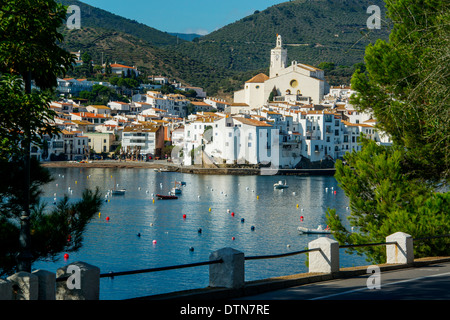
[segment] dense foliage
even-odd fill
[[[100,193],[86,190],[79,202],[69,204],[66,197],[50,212],[39,204],[40,187],[51,181],[50,173],[30,158],[30,147],[33,143],[38,145],[42,143],[44,135],[50,137],[59,131],[51,125],[54,115],[48,108],[59,73],[64,73],[69,69],[73,61],[73,56],[57,44],[64,39],[57,29],[66,18],[66,8],[52,0],[10,0],[0,6],[0,176],[2,180],[0,186],[0,274],[9,274],[15,271],[31,271],[31,263],[39,259],[53,258],[63,250],[74,251],[81,246],[83,231],[92,215],[100,209]],[[32,80],[38,89],[31,90]]]
[[[336,164],[336,172],[335,176],[349,200],[351,213],[348,223],[342,221],[336,209],[328,210],[327,215],[327,222],[331,229],[335,231],[334,236],[342,244],[359,244],[384,242],[387,235],[400,231],[409,234],[415,238],[422,238],[447,234],[450,229],[450,192],[439,193],[429,186],[410,179],[405,173],[403,164],[405,155],[404,148],[379,146],[374,141],[364,140],[362,150],[358,152],[347,153],[345,157],[346,164],[338,160]],[[440,238],[426,241],[414,247],[415,251],[415,257],[449,255],[450,238]],[[364,253],[372,263],[385,263],[385,247],[379,246],[350,249],[350,252]]]
[[[336,178],[349,198],[351,213],[349,224],[355,232],[349,231],[335,210],[329,210],[327,216],[328,223],[335,232],[336,239],[341,243],[359,244],[383,242],[388,235],[400,231],[410,234],[414,238],[420,238],[447,235],[450,229],[449,154],[449,114],[448,97],[450,88],[449,77],[449,2],[438,0],[386,0],[388,15],[394,25],[388,41],[379,40],[373,45],[368,45],[365,56],[365,69],[358,69],[352,79],[352,88],[358,92],[351,101],[359,110],[372,112],[378,121],[377,126],[392,137],[393,145],[388,148],[363,139],[362,151],[345,155],[346,165],[339,161],[336,164]],[[436,238],[414,245],[415,257],[450,255],[450,238]],[[379,263],[384,261],[384,248],[374,247],[365,247],[356,251],[365,252],[370,260]]]

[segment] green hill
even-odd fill
[[[288,49],[289,61],[294,60],[313,65],[317,65],[322,62],[332,62],[338,65],[345,65],[349,66],[363,61],[364,51],[367,44],[379,38],[387,39],[390,29],[384,22],[380,30],[368,30],[366,22],[370,15],[366,12],[369,5],[379,5],[384,18],[384,4],[382,0],[297,0],[282,3],[268,8],[262,12],[257,11],[253,14],[207,35],[194,42],[187,42],[173,48],[195,59],[211,65],[238,71],[252,70],[267,67],[269,63],[270,51],[275,45],[276,34],[281,34]]]
[[[99,28],[112,31],[120,32],[132,35],[147,42],[152,45],[158,46],[175,45],[177,44],[177,37],[148,26],[133,20],[128,19],[98,8],[89,5],[77,0],[56,0],[59,2],[67,6],[72,5],[76,5],[80,7],[81,15],[81,26],[84,28]],[[178,38],[178,42],[184,42],[184,40]]]
[[[136,66],[149,75],[163,75],[189,85],[204,87],[208,95],[218,95],[226,98],[231,96],[233,91],[241,89],[244,82],[259,72],[268,72],[270,51],[275,45],[276,34],[281,34],[288,49],[288,59],[317,66],[322,62],[331,62],[340,67],[326,71],[326,76],[330,84],[348,84],[355,63],[362,62],[366,45],[380,38],[387,38],[390,28],[383,22],[381,30],[368,30],[365,23],[369,16],[366,12],[368,5],[379,4],[384,18],[384,8],[382,0],[299,0],[282,3],[253,14],[202,37],[195,39],[191,42],[136,22],[74,0],[58,0],[66,5],[78,5],[82,13],[80,30],[70,30],[63,28],[65,43],[61,45],[71,51],[89,52],[97,65],[106,60]]]
[[[182,55],[181,53],[161,47],[156,47],[143,40],[129,34],[113,31],[106,30],[99,28],[83,27],[79,29],[70,30],[66,29],[62,31],[65,39],[64,43],[60,45],[71,52],[80,50],[83,53],[88,52],[92,57],[95,64],[99,65],[107,59],[112,63],[119,63],[136,66],[140,71],[145,72],[149,75],[160,75],[167,76],[171,81],[176,80],[183,83],[198,86],[208,87],[221,79],[231,76],[232,72],[217,67],[207,66],[197,61]]]

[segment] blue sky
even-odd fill
[[[206,34],[238,20],[252,13],[256,10],[263,10],[273,5],[285,2],[281,0],[224,0],[220,1],[212,0],[192,0],[190,1],[182,0],[81,0],[82,2],[108,11],[127,18],[135,20],[162,31],[170,32]]]

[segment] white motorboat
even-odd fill
[[[277,189],[282,189],[287,188],[289,187],[286,182],[286,181],[285,179],[284,183],[280,180],[279,182],[274,184],[274,188]]]
[[[121,195],[125,195],[126,189],[116,189],[118,190],[112,190],[111,193],[113,196]]]
[[[322,225],[319,225],[317,229],[308,228],[300,226],[296,229],[301,233],[306,234],[331,234],[332,232],[333,231],[328,228],[323,229]]]

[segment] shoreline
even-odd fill
[[[249,168],[204,168],[191,166],[187,167],[182,167],[171,164],[166,161],[156,162],[128,161],[116,161],[94,160],[94,161],[83,163],[72,161],[41,162],[41,166],[48,168],[119,168],[142,169],[162,169],[162,172],[176,172],[193,174],[216,175],[334,175],[335,171],[335,168],[310,169],[285,169],[271,170],[267,168],[262,173],[261,169]]]

